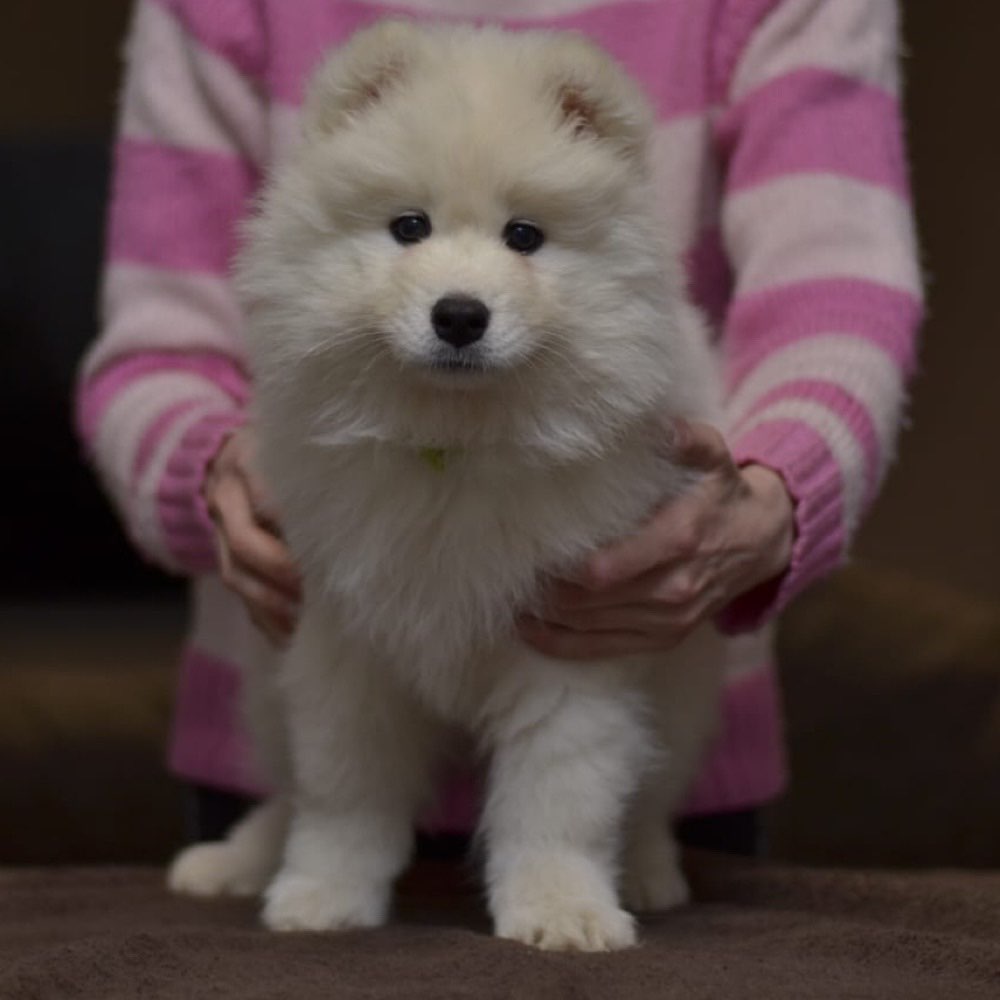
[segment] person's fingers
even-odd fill
[[[299,610],[297,602],[285,593],[260,579],[235,559],[227,543],[225,535],[221,531],[216,533],[220,578],[242,601],[252,622],[275,645],[285,645],[297,625]]]
[[[294,630],[294,624],[290,626],[286,620],[266,615],[247,606],[248,613],[252,622],[259,631],[263,633],[270,643],[277,648],[281,649],[287,646]]]
[[[235,571],[236,580],[235,587],[244,599],[263,615],[285,624],[289,631],[293,629],[299,613],[299,606],[295,601],[289,600],[285,593],[270,585],[242,567],[237,567]]]
[[[239,479],[230,473],[222,474],[213,472],[206,484],[204,495],[205,502],[210,516],[217,527],[221,526],[228,508],[235,502],[239,502],[239,495],[245,492],[242,487]]]
[[[540,618],[544,623],[584,633],[619,632],[653,633],[666,637],[675,630],[680,634],[685,634],[690,627],[688,607],[666,609],[650,603],[576,610],[564,610],[560,608],[547,608]]]
[[[231,536],[230,543],[234,557],[251,573],[281,591],[290,601],[299,601],[302,595],[301,581],[292,557],[284,543],[265,529],[258,527],[255,522],[250,522]]]
[[[271,529],[274,535],[282,535],[274,501],[256,466],[256,438],[249,425],[238,429],[225,440],[216,458],[210,465],[210,475],[221,481],[232,477],[240,481],[248,496],[251,508],[257,521]]]
[[[570,581],[554,580],[547,586],[545,597],[545,608],[556,613],[584,612],[616,606],[643,605],[683,606],[695,601],[703,588],[702,574],[688,561],[681,561],[676,564],[660,565],[622,584],[602,590],[595,590]]]
[[[216,549],[219,575],[222,580],[227,586],[231,586],[231,580],[233,575],[232,564],[232,558],[224,536],[221,531],[215,531],[215,545]]]
[[[672,448],[671,453],[676,462],[686,468],[708,472],[724,468],[732,464],[731,454],[723,436],[717,429],[706,423],[682,420],[676,420],[671,437]]]
[[[241,565],[253,575],[272,584],[293,600],[301,598],[301,581],[290,552],[284,542],[258,523],[252,510],[249,496],[240,481],[230,477],[220,484],[215,493],[216,519],[233,560]]]
[[[634,632],[583,633],[548,625],[536,619],[526,618],[519,623],[519,633],[526,643],[544,655],[559,659],[586,661],[617,658],[669,648],[671,643],[658,636],[652,636]]]
[[[577,573],[574,581],[585,589],[596,591],[608,591],[626,584],[638,584],[642,576],[667,564],[694,558],[699,549],[701,531],[693,504],[686,498],[681,498],[657,511],[653,518],[628,537],[604,547],[591,554]]]
[[[701,544],[704,518],[717,502],[712,491],[693,490],[665,502],[648,521],[627,537],[603,547],[590,555],[573,575],[572,581],[589,590],[604,591],[621,586],[662,565],[693,558]],[[677,462],[692,470],[722,473],[710,481],[721,483],[724,494],[727,484],[741,482],[726,443],[720,432],[708,424],[679,420],[674,423],[671,439],[671,453]]]
[[[280,592],[259,579],[228,558],[222,566],[222,577],[227,586],[241,598],[253,622],[273,640],[286,640],[294,632],[298,616],[298,608]]]
[[[280,524],[276,505],[268,489],[261,478],[252,468],[244,469],[244,479],[247,489],[251,509],[257,522],[264,525],[277,537],[283,537],[283,532]]]

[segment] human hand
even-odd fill
[[[680,463],[702,474],[690,491],[663,504],[636,533],[592,553],[574,580],[551,580],[544,618],[523,618],[519,626],[522,639],[542,653],[557,658],[586,660],[668,649],[738,596],[785,571],[790,560],[794,536],[794,506],[781,477],[761,465],[737,467],[720,433],[706,424],[680,423],[676,429],[676,455]]]
[[[224,583],[242,599],[254,624],[276,645],[283,645],[293,632],[298,618],[301,587],[299,575],[276,520],[273,507],[254,467],[255,437],[251,427],[243,427],[227,438],[208,467],[202,493],[215,525],[221,577]]]

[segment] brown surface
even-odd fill
[[[946,873],[899,876],[754,867],[701,858],[700,905],[646,921],[641,948],[612,955],[545,954],[488,936],[474,895],[453,867],[427,865],[410,877],[397,923],[382,930],[335,935],[273,935],[256,926],[253,904],[231,901],[209,903],[171,898],[161,889],[161,873],[150,869],[23,870],[0,873],[0,995],[6,1000],[69,997],[99,1000],[293,997],[297,1000],[353,998],[513,998],[654,998],[767,998],[839,998],[975,1000],[1000,996],[1000,876]]]

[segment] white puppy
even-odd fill
[[[326,63],[311,87],[304,114],[304,141],[270,186],[241,258],[239,283],[247,309],[261,470],[275,492],[290,544],[305,576],[306,607],[292,645],[275,677],[248,677],[258,736],[272,750],[281,794],[239,826],[226,843],[192,848],[176,861],[170,882],[191,892],[259,891],[268,879],[264,920],[270,928],[318,930],[376,925],[387,919],[393,882],[410,858],[414,825],[458,731],[470,734],[490,766],[481,824],[489,902],[498,935],[548,948],[611,949],[635,942],[634,920],[624,909],[669,907],[687,898],[668,824],[713,728],[722,643],[705,627],[672,653],[585,664],[549,660],[516,639],[515,616],[540,607],[543,575],[568,573],[597,546],[627,534],[663,500],[691,483],[670,457],[669,418],[715,418],[715,381],[703,325],[684,297],[682,277],[652,205],[645,154],[652,116],[639,90],[607,56],[577,36],[387,23],[360,33]]]

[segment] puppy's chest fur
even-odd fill
[[[292,545],[306,569],[312,600],[329,605],[346,629],[373,645],[374,650],[418,673],[463,671],[511,638],[515,614],[538,607],[541,575],[569,570],[598,545],[627,533],[661,500],[690,481],[658,448],[652,430],[645,429],[607,455],[562,466],[545,465],[512,449],[423,454],[414,448],[369,444],[283,457],[287,524]]]

